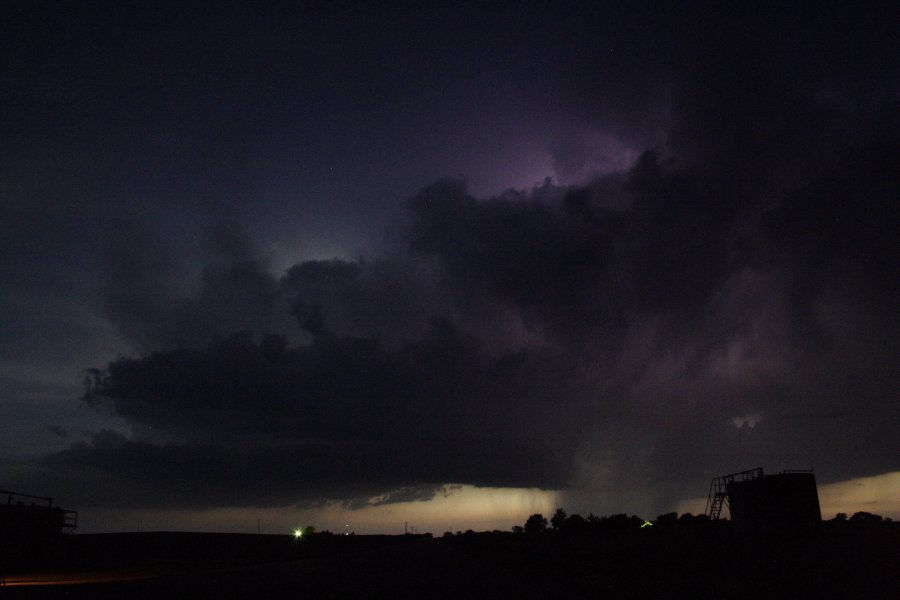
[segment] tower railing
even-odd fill
[[[710,486],[705,513],[713,520],[720,520],[723,507],[729,506],[728,488],[730,484],[736,481],[748,481],[763,477],[763,470],[761,466],[757,468],[713,478]]]

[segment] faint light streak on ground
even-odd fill
[[[24,587],[45,586],[78,585],[142,580],[157,577],[158,574],[143,570],[129,570],[127,571],[105,572],[60,573],[20,574],[5,576],[3,587]]]

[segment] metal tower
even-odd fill
[[[713,478],[710,486],[705,514],[709,516],[711,520],[715,520],[720,519],[723,506],[728,506],[729,502],[728,487],[735,481],[745,481],[754,480],[763,477],[763,469],[761,467],[749,470]]]

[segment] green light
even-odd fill
[[[300,529],[295,529],[294,531],[294,535],[295,539],[299,539],[303,535],[303,531]]]
[[[640,527],[640,528],[644,529],[642,528],[652,527],[654,524],[652,522],[645,520]]]

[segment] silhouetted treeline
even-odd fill
[[[593,598],[893,598],[887,591],[898,589],[897,563],[900,558],[900,523],[866,514],[823,521],[820,526],[810,530],[770,529],[755,535],[736,535],[730,520],[711,520],[705,515],[666,513],[649,522],[635,515],[617,514],[604,517],[571,515],[559,510],[548,517],[537,513],[511,531],[449,535],[439,542],[482,564],[497,564],[497,572],[512,573],[535,582],[551,582],[559,588],[542,597]]]
[[[528,518],[523,526],[515,526],[511,529],[516,533],[537,534],[547,532],[582,533],[609,531],[624,531],[650,527],[681,527],[704,526],[709,525],[711,521],[707,515],[694,515],[690,513],[685,513],[679,516],[676,512],[659,515],[654,521],[648,521],[639,516],[621,513],[604,516],[597,516],[591,513],[586,517],[576,513],[568,515],[564,509],[558,508],[549,520],[539,513],[533,514]]]
[[[707,514],[694,515],[688,512],[679,515],[676,511],[658,515],[654,520],[648,521],[639,516],[622,513],[599,517],[591,513],[586,518],[576,513],[568,515],[564,509],[558,508],[549,520],[540,513],[532,514],[523,525],[512,527],[513,533],[521,534],[562,533],[585,533],[609,531],[624,531],[652,527],[656,529],[678,529],[719,527],[729,522],[725,519],[713,522]],[[829,527],[871,527],[880,525],[893,526],[893,519],[860,510],[849,517],[844,513],[837,513],[833,519],[826,521]]]
[[[823,522],[823,527],[827,530],[838,532],[859,532],[892,531],[900,535],[900,521],[895,521],[889,517],[884,517],[880,515],[864,511],[860,511],[849,516],[845,513],[838,513],[831,519]]]
[[[850,523],[854,524],[867,523],[890,523],[893,521],[890,517],[886,518],[880,515],[871,513],[864,511],[854,513],[849,519],[846,513],[839,512],[829,521],[835,523]]]

